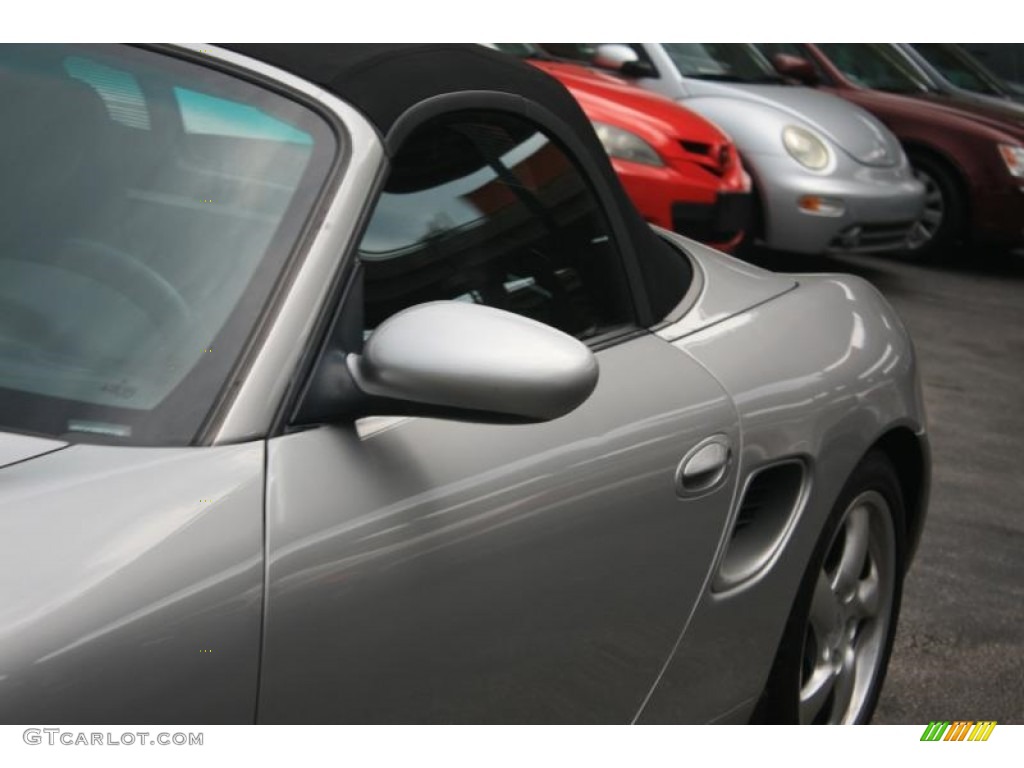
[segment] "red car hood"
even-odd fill
[[[642,127],[670,135],[676,139],[715,145],[731,143],[731,139],[717,126],[669,99],[628,84],[616,78],[579,65],[533,59],[529,62],[559,80],[574,96],[591,119],[614,124],[641,134],[635,127]]]

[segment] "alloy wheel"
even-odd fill
[[[942,190],[934,176],[918,168],[914,168],[914,175],[925,186],[925,204],[920,218],[916,221],[907,238],[907,248],[912,251],[919,250],[925,247],[935,238],[943,223],[946,212],[946,205]]]
[[[804,637],[799,690],[799,719],[801,723],[854,723],[861,722],[873,684],[883,665],[896,582],[896,540],[891,512],[885,498],[876,491],[867,491],[855,497],[845,511],[816,580]]]

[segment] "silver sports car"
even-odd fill
[[[0,721],[65,723],[428,722],[863,722],[870,718],[886,672],[906,572],[924,521],[929,483],[928,446],[912,345],[900,320],[875,289],[854,276],[776,276],[646,225],[629,204],[589,123],[564,88],[539,71],[479,46],[0,46],[0,195]]]

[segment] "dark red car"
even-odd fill
[[[706,119],[668,99],[584,66],[555,59],[531,44],[497,44],[496,48],[523,58],[561,82],[577,100],[587,117],[591,120],[621,182],[636,207],[647,221],[729,252],[742,241],[752,213],[751,180],[742,165],[735,145],[723,131]]]
[[[940,93],[924,81],[893,46],[886,44],[772,44],[758,44],[780,73],[842,96],[874,114],[901,140],[917,175],[927,187],[926,209],[910,243],[910,250],[924,255],[942,253],[962,239],[1010,248],[1024,246],[1024,120],[1014,109],[981,105],[951,94]]]

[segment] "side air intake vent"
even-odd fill
[[[804,463],[798,460],[791,460],[760,469],[748,480],[730,536],[729,542],[714,582],[714,591],[724,591],[752,578],[766,566],[783,540],[802,501],[805,473]]]

